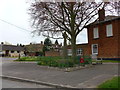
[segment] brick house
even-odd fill
[[[51,45],[51,47],[50,51],[46,51],[45,54],[45,56],[61,56],[61,54],[62,44],[57,43],[59,42],[56,43],[55,41],[55,43]]]
[[[0,56],[6,56],[13,57],[24,56],[25,55],[24,52],[24,47],[20,46],[10,45],[0,44]]]
[[[90,24],[87,26],[88,34],[88,54],[93,55],[93,54],[97,55],[98,58],[109,59],[120,59],[120,16],[105,16],[105,11],[106,10],[102,9],[100,10],[99,11],[99,19],[98,19],[94,22]]]
[[[59,51],[55,51],[51,50],[50,51],[46,51],[45,54],[45,56],[61,56]]]
[[[88,46],[87,48],[88,44],[86,43],[84,44],[77,44],[76,47],[76,52],[77,56],[87,55],[88,53]],[[68,45],[67,48],[68,52],[68,56],[72,56],[72,54],[71,45]]]
[[[25,52],[27,56],[43,56],[43,49],[44,45],[42,40],[41,43],[34,43],[36,44],[30,43],[29,45],[25,45]],[[57,43],[59,42],[56,43],[55,41],[55,43],[50,46],[49,45],[50,51],[47,51],[45,52],[45,56],[60,56],[60,52],[62,45],[62,44]]]
[[[105,16],[105,11],[106,10],[102,9],[98,11],[98,15],[99,15],[97,20],[90,24],[86,26],[88,35],[88,43],[86,44],[80,44],[76,45],[77,51],[77,55],[82,55],[82,54],[87,55],[97,55],[97,57],[101,59],[101,58],[104,59],[115,59],[113,60],[118,59],[116,60],[120,59],[120,16]],[[68,56],[72,56],[71,55],[70,53],[72,52],[70,48],[70,46],[68,46]],[[80,52],[81,54],[79,54]]]

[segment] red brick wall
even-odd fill
[[[85,44],[76,44],[76,50],[79,49],[83,49],[83,54],[89,56],[90,55],[89,52],[88,48],[88,44],[87,43]],[[67,49],[71,49],[71,45],[68,45]]]
[[[91,45],[94,44],[98,44],[98,57],[111,58],[117,58],[118,56],[118,21],[112,21],[112,22],[108,22],[94,26],[89,27],[88,30],[89,28],[88,33],[88,50],[89,54],[92,54]],[[113,37],[107,37],[106,34],[106,26],[107,24],[111,24],[112,23],[113,29]],[[99,29],[99,38],[98,39],[94,39],[93,36],[93,29],[94,27],[98,27]],[[120,43],[120,40],[119,41]]]
[[[56,51],[46,51],[45,54],[45,56],[60,56],[60,52]]]
[[[34,52],[30,52],[26,54],[29,56],[35,56],[37,54]]]
[[[89,55],[88,44],[80,44],[76,45],[77,50],[79,48],[83,49],[83,54],[88,56]]]
[[[118,55],[120,59],[120,20],[118,20],[118,25],[117,23],[118,29],[118,41],[119,39],[118,44]]]

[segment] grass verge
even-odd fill
[[[109,62],[116,63],[120,63],[120,59],[119,61],[111,60],[103,60],[101,61],[106,63]]]
[[[35,61],[48,60],[57,60],[62,58],[60,57],[50,57],[38,56],[34,56],[30,57],[21,57],[21,58],[14,61]]]
[[[116,77],[114,77],[111,79],[106,81],[98,86],[98,88],[115,88],[119,88],[119,89],[120,90],[119,86],[120,86],[120,76]],[[118,90],[118,89],[115,89],[117,90]]]

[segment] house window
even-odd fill
[[[92,44],[92,54],[98,54],[98,44]]]
[[[83,54],[83,50],[80,48],[81,49],[77,49],[77,55],[82,55]]]
[[[107,37],[113,36],[112,25],[113,24],[110,24],[106,26],[106,31]]]
[[[11,51],[11,53],[14,53],[14,51]]]
[[[0,50],[0,54],[3,54],[2,50],[1,52]]]
[[[94,28],[93,31],[93,33],[94,37],[93,35],[94,39],[99,38],[99,35],[98,28]]]
[[[68,49],[68,56],[71,56],[72,54],[72,50],[70,49]]]

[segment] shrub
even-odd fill
[[[68,59],[62,59],[61,57],[41,57],[41,60],[38,62],[38,65],[46,65],[46,66],[50,66],[50,67],[59,67],[59,68],[65,68],[65,67],[74,67],[76,64],[78,65],[78,64],[81,65],[80,63],[80,60],[78,59],[76,60],[76,62],[73,61],[70,56]],[[87,57],[87,58],[84,59],[85,60],[85,63],[84,64],[89,64],[91,60],[91,59]],[[78,58],[78,57],[77,57]]]
[[[77,63],[77,65],[81,65],[80,62],[80,57],[75,57],[77,58],[76,62],[73,61],[71,57],[66,58],[68,59],[62,59],[64,58],[57,56],[59,57],[52,57],[48,56],[50,57],[38,56],[36,57],[22,57],[19,59],[17,60],[20,61],[37,61],[38,63],[36,64],[40,65],[54,67],[64,68],[65,67],[74,67]],[[89,64],[89,61],[92,60],[88,57],[85,57],[84,61],[85,59],[85,63],[83,64]]]
[[[40,59],[42,60],[38,61],[38,65],[45,65],[53,67],[57,67],[61,68],[68,67],[73,67],[75,63],[74,62],[73,60],[69,60],[65,59],[67,60],[63,59],[58,59],[60,60],[54,59],[48,59],[50,60],[46,59],[47,60]]]

